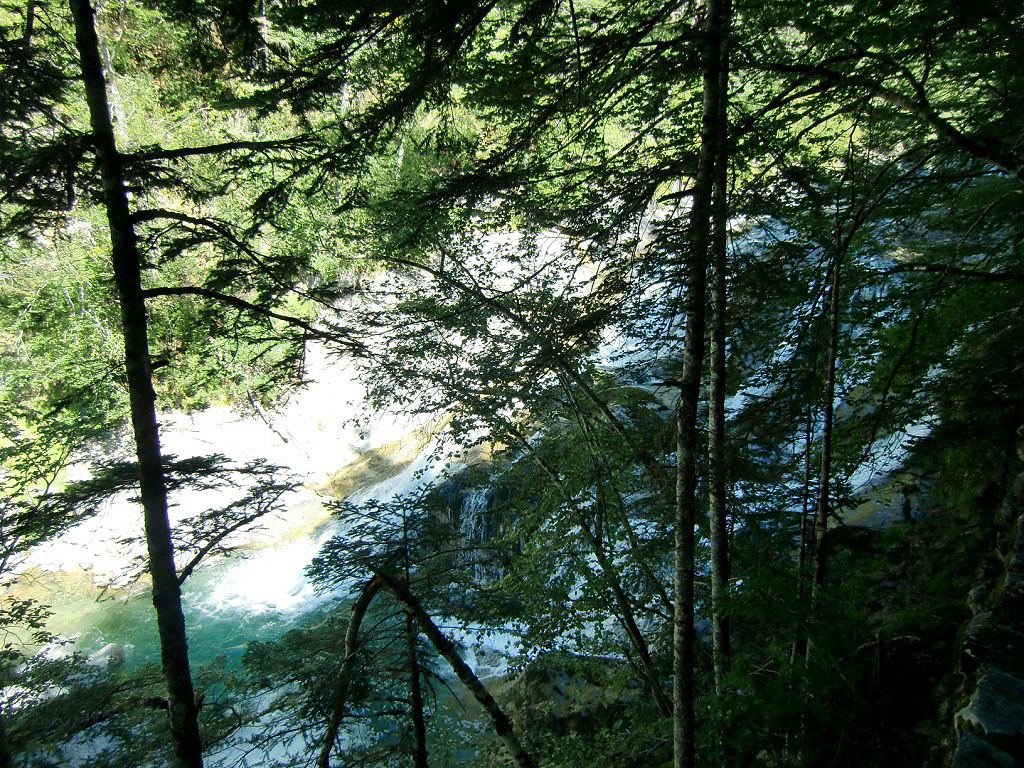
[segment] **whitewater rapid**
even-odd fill
[[[195,413],[167,412],[159,414],[162,452],[180,458],[220,454],[238,466],[261,459],[278,466],[299,484],[281,498],[281,509],[224,542],[238,554],[211,559],[206,568],[216,564],[220,575],[200,598],[204,610],[303,611],[319,600],[303,572],[325,540],[338,531],[321,490],[332,474],[383,446],[398,444],[428,424],[431,418],[372,411],[366,404],[354,363],[330,355],[324,347],[310,344],[306,358],[306,383],[273,412],[244,413],[227,406],[214,406]],[[141,507],[129,491],[104,502],[98,513],[60,536],[33,549],[22,566],[23,570],[86,576],[98,590],[130,589],[144,551],[141,540],[125,545],[124,538],[141,536],[143,520]],[[216,489],[178,491],[169,498],[172,525],[198,512],[224,507],[246,492],[246,477],[239,476],[239,481]],[[359,496],[385,498],[408,492],[424,479],[415,473],[431,474],[430,457],[433,445],[429,439],[413,461],[394,475],[359,490]],[[133,447],[128,430],[123,432],[121,450],[108,458],[131,459]],[[70,466],[68,480],[88,479],[90,466],[83,462]]]

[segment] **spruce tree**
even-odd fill
[[[157,614],[163,669],[168,691],[168,710],[176,763],[184,768],[198,768],[203,765],[201,740],[198,723],[198,707],[193,689],[179,582],[175,565],[155,406],[145,304],[141,282],[141,263],[122,170],[122,159],[116,147],[93,17],[88,0],[69,0],[75,24],[75,41],[80,58],[92,128],[92,136],[111,234],[113,272],[120,300],[127,376],[139,472],[139,478],[153,591],[153,604]]]

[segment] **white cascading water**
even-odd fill
[[[188,580],[204,583],[201,590],[185,585],[187,607],[209,617],[222,612],[296,614],[313,606],[319,599],[303,573],[325,540],[337,530],[316,489],[334,472],[368,451],[401,440],[429,420],[368,411],[363,403],[363,389],[350,362],[329,356],[324,348],[311,345],[307,357],[308,384],[294,393],[275,414],[243,415],[224,405],[191,414],[175,412],[161,414],[161,442],[164,452],[180,458],[220,453],[236,464],[261,459],[280,466],[303,484],[283,497],[283,512],[270,515],[252,528],[233,535],[225,544],[244,550],[237,556],[213,558]],[[33,551],[24,565],[40,572],[62,572],[106,589],[112,610],[118,603],[118,590],[128,587],[133,563],[145,553],[141,541],[130,547],[121,542],[127,536],[142,533],[141,507],[126,493],[105,503],[99,514]],[[210,490],[184,490],[171,496],[172,523],[199,511],[220,508],[242,495],[244,487],[231,486]],[[432,445],[428,443],[419,456],[394,476],[359,491],[358,496],[384,499],[412,489],[423,480],[414,473],[441,471],[427,466]],[[121,642],[108,631],[81,642],[82,652],[94,651],[98,642]],[[88,477],[87,465],[72,467],[71,479]],[[126,431],[120,458],[130,458],[132,445]],[[71,634],[73,617],[57,625],[63,634]],[[50,598],[61,617],[60,595]]]

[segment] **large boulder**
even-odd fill
[[[124,662],[125,654],[124,649],[119,643],[109,643],[88,656],[87,663],[92,666],[101,667],[106,667],[119,665]]]
[[[1021,768],[1021,764],[1011,756],[970,733],[964,733],[960,738],[953,762],[954,768]]]

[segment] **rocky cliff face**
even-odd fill
[[[962,664],[968,680],[973,687],[968,703],[956,714],[957,747],[953,760],[954,768],[1021,768],[1024,764],[1024,471],[1017,476],[1003,504],[999,523],[1004,533],[999,553],[1004,566],[990,589],[981,588],[972,593],[971,605],[974,615],[965,632]]]

